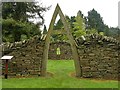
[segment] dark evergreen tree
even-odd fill
[[[63,26],[63,24],[60,18],[54,26],[54,30],[58,30],[62,28]]]
[[[74,24],[72,23],[76,22],[75,16],[71,16],[70,21],[71,28],[74,28]]]
[[[3,25],[2,23],[3,31],[2,29],[3,36],[2,34],[3,41],[13,42],[18,41],[20,41],[22,37],[21,36],[25,35],[25,37],[29,38],[35,35],[40,35],[41,33],[41,31],[39,29],[40,25],[43,25],[44,21],[43,14],[43,12],[47,11],[50,8],[48,7],[43,7],[41,3],[39,6],[36,2],[28,2],[30,3],[26,2],[6,2],[2,3],[2,15],[3,21],[2,19]],[[39,21],[37,24],[35,24],[28,19],[34,19],[36,18],[40,19],[40,23]]]
[[[30,18],[34,18],[32,19],[36,18],[41,19],[41,22],[38,22],[42,25],[44,23],[43,12],[47,11],[49,8],[50,7],[43,7],[41,3],[39,6],[37,2],[4,2],[2,6],[2,15],[3,19],[12,18],[15,20],[20,21],[29,21]]]
[[[104,35],[109,36],[110,36],[110,31],[108,25],[105,25],[104,31]]]
[[[94,8],[93,10],[92,10],[88,12],[87,23],[87,28],[90,29],[94,28],[95,29],[99,32],[104,32],[105,26],[101,16],[100,15]]]

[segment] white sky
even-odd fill
[[[76,16],[77,13],[80,9],[84,15],[87,16],[87,12],[93,9],[94,8],[99,14],[100,12],[101,17],[103,17],[104,23],[111,27],[117,27],[118,25],[118,4],[119,0],[41,0],[41,1],[43,4],[43,6],[48,6],[52,5],[52,6],[49,11],[45,12],[44,15],[45,20],[45,24],[47,27],[48,29],[52,16],[54,11],[57,4],[57,2],[60,6],[64,14],[64,15],[68,15],[69,17],[74,16]]]

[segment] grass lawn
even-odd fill
[[[48,65],[47,71],[53,73],[53,75],[51,78],[50,76],[46,77],[41,77],[25,78],[10,78],[6,80],[4,79],[2,79],[2,87],[5,88],[118,88],[118,81],[110,80],[103,80],[87,79],[79,79],[71,76],[70,73],[75,72],[74,64],[73,60],[66,61],[64,60],[60,61],[58,60],[54,61],[56,60],[50,60],[49,59],[47,67]]]

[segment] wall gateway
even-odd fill
[[[43,55],[42,68],[41,75],[44,76],[46,75],[46,70],[48,58],[48,53],[50,41],[50,37],[53,32],[54,32],[53,28],[57,15],[59,14],[61,20],[64,26],[64,28],[63,32],[65,32],[69,40],[71,46],[74,62],[76,72],[76,76],[79,77],[81,76],[81,72],[80,63],[79,57],[77,51],[76,45],[72,35],[70,31],[70,28],[63,13],[62,12],[62,11],[58,4],[57,5],[53,14],[49,27],[47,35],[45,39],[45,43]]]

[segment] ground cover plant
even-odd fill
[[[48,60],[47,70],[50,74],[49,76],[49,74],[45,77],[40,77],[36,76],[36,77],[18,78],[14,78],[2,79],[2,88],[118,88],[118,81],[112,80],[107,80],[95,79],[83,78],[79,78],[73,77],[75,76],[70,74],[73,74],[75,71],[74,64],[73,60]]]

